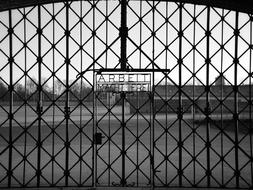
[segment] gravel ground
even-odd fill
[[[184,117],[184,120],[180,123],[177,119],[176,115],[158,115],[153,122],[149,115],[141,115],[132,117],[127,111],[125,119],[126,123],[125,134],[125,168],[122,164],[122,129],[120,126],[121,116],[120,107],[116,107],[111,113],[110,120],[108,115],[104,116],[105,109],[98,109],[98,116],[95,122],[88,111],[83,112],[82,118],[78,110],[72,112],[71,120],[69,120],[68,133],[64,116],[59,110],[54,118],[48,118],[49,112],[43,116],[43,120],[41,127],[41,138],[43,143],[41,147],[41,157],[38,159],[38,149],[36,141],[38,138],[38,121],[34,122],[34,117],[32,113],[27,114],[26,123],[28,127],[26,134],[20,126],[16,124],[12,131],[13,144],[12,159],[13,176],[12,181],[13,186],[19,186],[19,182],[24,183],[31,187],[36,185],[37,180],[36,175],[36,171],[38,160],[40,160],[42,176],[40,184],[47,186],[51,183],[53,183],[63,187],[65,183],[64,170],[68,167],[70,171],[69,180],[69,185],[75,186],[79,183],[83,183],[87,186],[92,185],[92,167],[96,168],[95,172],[98,186],[110,186],[119,184],[122,175],[124,175],[129,186],[133,186],[150,187],[149,183],[152,178],[152,159],[149,152],[153,152],[154,167],[156,172],[153,179],[156,186],[162,186],[168,184],[175,187],[179,186],[178,168],[180,164],[180,150],[178,147],[178,140],[180,137],[180,127],[181,129],[181,137],[184,143],[182,145],[182,158],[181,162],[183,171],[182,184],[186,187],[191,187],[193,183],[201,187],[206,187],[207,183],[206,170],[208,161],[206,145],[207,133],[205,122],[192,122],[191,118]],[[226,130],[223,134],[217,127],[212,125],[209,132],[210,150],[211,187],[220,187],[220,184],[226,184],[226,187],[235,187],[235,183],[234,170],[236,161],[235,158],[235,147],[233,143],[236,136],[233,130]],[[250,161],[251,151],[253,145],[251,140],[252,136],[244,132],[238,134],[239,146],[238,156],[240,173],[240,187],[250,187],[252,176],[252,162]],[[8,141],[9,133],[9,128],[5,126],[3,117],[0,117],[2,125],[0,129],[0,187],[7,186],[6,169],[9,163],[9,155],[8,144],[4,139]],[[92,146],[92,140],[93,134],[95,129],[104,136],[102,145]],[[66,150],[65,143],[67,133],[70,142],[68,150],[69,154],[68,159],[68,164],[66,165]],[[25,121],[22,115],[25,112],[19,111],[16,116],[22,127]],[[226,124],[226,129],[230,128],[230,124]],[[92,127],[97,123],[97,128]],[[56,133],[51,133],[53,128]],[[55,157],[52,161],[52,155]]]

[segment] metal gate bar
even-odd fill
[[[179,186],[182,186],[182,177],[183,173],[182,166],[182,149],[183,145],[182,138],[182,121],[183,115],[182,96],[182,91],[181,93],[182,85],[182,65],[183,61],[182,56],[182,39],[183,35],[182,22],[182,11],[183,5],[180,1],[179,6],[179,30],[178,34],[179,38],[179,48],[178,63],[179,67],[178,71],[179,81],[178,86],[179,90],[178,95],[178,113],[179,124],[178,122],[179,128],[178,139],[179,157],[178,156],[179,162],[178,169],[179,181]]]
[[[233,89],[234,93],[234,113],[233,117],[235,125],[234,128],[235,126],[235,170],[236,184],[236,188],[239,188],[239,176],[240,178],[239,169],[239,163],[238,158],[239,160],[238,147],[238,109],[238,95],[237,93],[238,83],[237,79],[238,65],[237,65],[239,60],[238,59],[238,35],[239,37],[238,22],[239,14],[240,13],[236,12],[235,19],[235,28],[234,32],[235,38],[235,46],[234,65],[234,73],[235,71],[234,80],[234,85]]]
[[[69,98],[69,88],[70,90],[69,81],[69,66],[70,62],[69,55],[69,37],[70,33],[69,28],[69,3],[67,0],[65,5],[66,11],[66,27],[65,31],[66,45],[66,55],[65,59],[66,67],[66,84],[65,82],[66,88],[66,92],[65,107],[64,109],[65,113],[66,126],[65,133],[66,131],[65,141],[65,150],[66,148],[65,157],[65,169],[64,173],[65,179],[65,186],[68,186],[69,182],[69,148],[70,144],[69,139],[69,119],[70,115]]]
[[[9,30],[8,28],[9,36],[9,44],[10,48],[9,53],[9,59],[10,75],[9,80],[10,78],[9,85],[9,113],[8,117],[9,121],[9,139],[8,144],[10,145],[9,148],[9,162],[7,174],[8,178],[8,187],[11,187],[11,183],[12,167],[12,130],[13,110],[13,63],[12,46],[12,24],[11,20],[12,20],[11,10],[9,10]]]
[[[207,160],[207,167],[206,171],[207,179],[207,185],[209,188],[211,183],[210,180],[211,175],[210,164],[210,124],[209,118],[210,113],[210,109],[211,109],[209,104],[210,100],[210,91],[209,87],[210,81],[209,82],[210,64],[210,54],[209,56],[210,48],[210,34],[211,36],[210,27],[210,7],[207,7],[207,20],[206,39],[206,61],[205,59],[206,67],[206,90],[205,88],[206,96],[206,103],[205,114],[207,118],[206,119],[206,142]]]
[[[37,30],[38,36],[38,55],[37,59],[38,67],[38,94],[37,111],[36,109],[38,116],[38,132],[37,151],[37,169],[36,173],[37,179],[37,187],[41,186],[40,185],[41,177],[41,149],[42,145],[41,138],[41,124],[42,120],[41,119],[43,110],[42,109],[42,86],[41,82],[42,72],[41,67],[42,61],[41,50],[42,52],[41,41],[42,34],[41,25],[41,8],[42,7],[38,6],[38,26]]]

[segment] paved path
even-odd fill
[[[15,122],[13,122],[13,126],[17,126],[19,122],[22,125],[28,125],[35,121],[38,118],[35,112],[30,108],[23,107],[17,111],[14,115]],[[121,106],[116,106],[110,111],[114,114],[108,114],[105,116],[108,110],[103,107],[98,107],[95,111],[97,114],[96,118],[98,121],[101,117],[104,120],[112,120],[121,119]],[[81,111],[80,108],[75,109],[71,106],[71,112],[70,116],[71,120],[76,121],[87,121],[92,119],[93,108],[89,107],[88,109],[84,108]],[[58,123],[64,120],[64,113],[59,109],[54,110],[51,108],[44,112],[42,116],[43,120],[48,123],[52,123],[54,122]],[[209,117],[214,120],[229,120],[233,119],[233,114],[213,114]],[[188,120],[201,120],[205,119],[205,115],[201,114],[196,114],[194,115],[190,113],[183,114],[183,119]],[[154,117],[158,120],[165,120],[167,117],[167,120],[177,120],[177,114],[158,114]],[[5,113],[1,108],[0,113],[0,126],[9,126],[8,116],[6,112]],[[131,120],[137,120],[137,115],[132,116],[128,108],[126,108],[125,113],[125,119],[131,118]],[[143,114],[143,116],[139,114],[138,120],[142,120],[145,119],[150,120],[153,116],[150,114]],[[247,113],[243,113],[239,115],[239,119],[249,119],[251,114]],[[14,106],[14,110],[17,110],[18,108]],[[252,117],[253,119],[253,112]]]

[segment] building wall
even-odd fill
[[[234,94],[233,87],[228,85],[220,86],[212,86],[210,90],[209,101],[209,105],[211,113],[233,113],[235,107]],[[179,103],[178,94],[179,90],[176,86],[172,85],[164,86],[158,86],[155,88],[154,99],[154,113],[177,113],[179,107]],[[204,113],[207,106],[206,94],[204,86],[189,86],[182,87],[183,96],[182,94],[182,105],[184,113],[191,113],[193,110],[197,113]],[[250,108],[253,107],[251,99],[253,99],[253,86],[249,85],[245,85],[238,87],[238,102],[237,104],[239,112],[249,112]],[[141,113],[149,113],[151,109],[149,97],[145,94],[148,94],[144,92],[137,95],[128,97],[129,101],[131,102],[130,107],[130,112],[134,113],[138,108]]]

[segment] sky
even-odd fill
[[[163,69],[171,69],[168,80],[163,79],[164,75],[158,72],[154,73],[155,83],[179,83],[179,67],[176,61],[180,54],[183,59],[182,74],[182,84],[207,84],[205,59],[208,51],[211,59],[209,78],[209,83],[213,82],[221,71],[226,78],[226,83],[234,84],[235,74],[233,60],[235,53],[235,40],[233,36],[235,24],[235,12],[211,7],[210,20],[210,26],[211,32],[209,52],[207,48],[207,40],[204,35],[207,27],[207,10],[205,6],[185,4],[182,13],[182,26],[183,32],[181,53],[180,51],[178,33],[180,25],[180,14],[177,3],[171,2],[151,2],[129,1],[127,11],[128,38],[127,45],[128,64],[134,68],[153,68],[149,61],[153,59],[156,65]],[[50,4],[41,6],[41,26],[43,30],[40,47],[38,41],[37,28],[39,24],[38,20],[38,7],[29,7],[11,11],[11,18],[14,31],[13,40],[13,54],[15,63],[13,67],[13,81],[24,84],[27,78],[23,76],[26,71],[29,76],[38,80],[38,71],[37,56],[40,52],[43,59],[41,70],[42,75],[48,86],[53,86],[53,72],[59,80],[66,80],[66,71],[65,58],[68,50],[70,59],[69,76],[69,81],[74,81],[77,74],[90,66],[96,60],[93,68],[97,69],[101,67],[112,68],[119,67],[120,51],[120,44],[119,33],[121,8],[118,1],[80,2],[72,2],[69,11],[69,27],[70,31],[69,48],[66,48],[66,38],[64,34],[66,27],[66,9],[63,3]],[[238,53],[239,63],[237,72],[238,84],[242,83],[247,84],[251,82],[247,74],[253,70],[251,60],[252,52],[249,48],[252,36],[251,29],[252,21],[249,21],[249,15],[240,12],[239,20],[240,35],[238,41]],[[0,12],[0,76],[7,84],[10,79],[8,60],[10,52],[10,39],[8,35],[9,15],[8,11]],[[94,72],[90,71],[84,75],[87,84],[92,84]],[[196,73],[196,77],[193,82],[192,73]],[[96,3],[96,8],[92,8],[92,3]],[[153,4],[157,7],[152,11]],[[109,44],[110,49],[105,51]],[[22,42],[27,43],[26,48]],[[223,16],[225,21],[220,21]],[[195,17],[197,22],[192,22]],[[55,14],[55,20],[51,19]],[[224,49],[220,48],[223,43]],[[191,49],[195,45],[196,49]],[[80,23],[80,14],[82,18]]]

